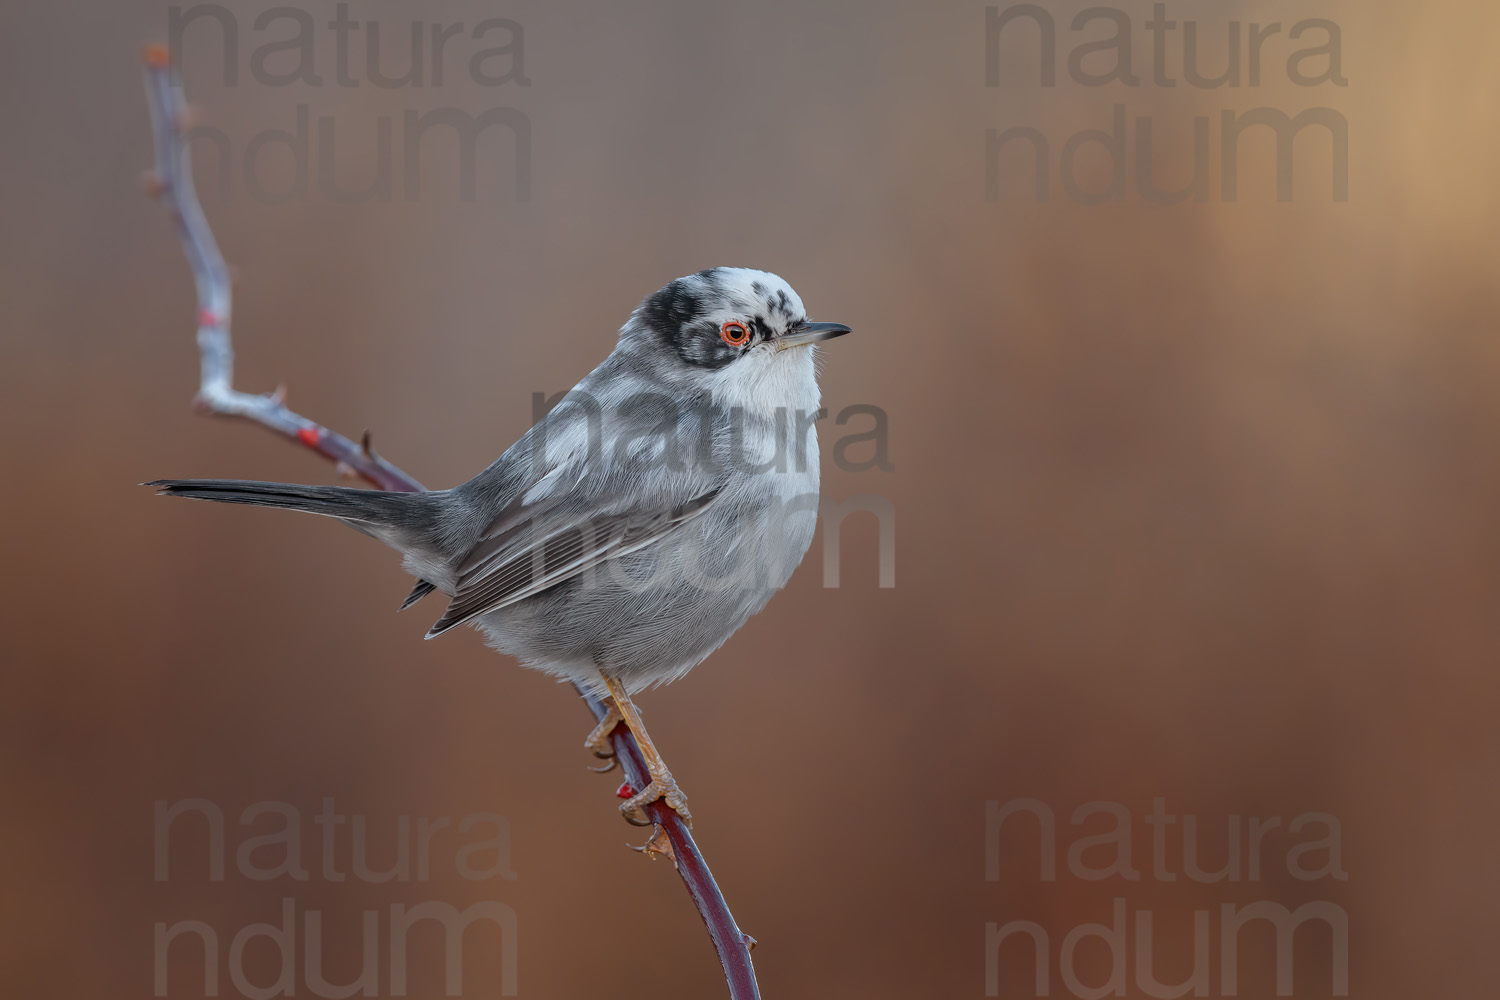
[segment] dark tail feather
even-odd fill
[[[419,580],[398,610],[402,612],[436,589],[435,585],[425,580]]]
[[[247,504],[295,510],[337,518],[356,525],[374,528],[402,528],[410,525],[419,514],[420,494],[390,492],[343,487],[232,480],[157,480],[142,485],[158,488],[158,494],[229,503]]]

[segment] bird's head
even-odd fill
[[[695,373],[721,388],[754,389],[769,379],[778,381],[800,372],[812,379],[812,345],[849,333],[851,328],[838,323],[809,322],[801,299],[786,281],[772,273],[752,269],[718,267],[676,279],[647,298],[636,311],[623,336],[637,339],[652,353],[690,376]]]

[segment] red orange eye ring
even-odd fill
[[[737,347],[745,345],[750,340],[750,332],[746,325],[738,321],[728,321],[721,326],[721,339],[728,345]]]

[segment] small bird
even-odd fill
[[[620,806],[627,821],[647,826],[644,806],[660,799],[690,823],[686,800],[646,732],[629,694],[679,678],[717,649],[782,587],[807,550],[814,532],[819,486],[816,420],[820,416],[814,345],[850,332],[843,324],[808,321],[801,298],[782,278],[762,270],[720,267],[676,279],[645,299],[623,325],[613,352],[491,466],[452,489],[410,493],[238,480],[157,480],[160,494],[303,511],[335,518],[401,551],[405,568],[419,578],[403,609],[437,589],[451,600],[426,637],[432,638],[464,623],[479,627],[496,650],[611,699],[609,713],[585,743],[600,758],[612,757],[609,735],[621,720],[635,733],[653,780]]]

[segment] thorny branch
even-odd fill
[[[195,193],[184,135],[188,117],[183,93],[166,48],[150,46],[144,52],[146,87],[153,125],[156,163],[149,187],[169,208],[193,273],[198,299],[198,344],[201,357],[201,381],[193,407],[202,414],[246,419],[296,442],[335,462],[342,473],[363,478],[383,490],[420,491],[422,484],[372,451],[367,433],[359,444],[288,409],[283,390],[263,395],[246,394],[233,388],[233,351],[230,337],[231,277]],[[755,941],[739,930],[692,835],[676,813],[659,801],[645,807],[659,831],[642,850],[650,857],[666,856],[674,865],[705,922],[725,972],[732,1000],[759,998],[749,952]],[[650,779],[636,740],[622,723],[611,734],[614,749],[631,788],[645,788]],[[580,694],[597,721],[606,717],[605,704],[580,688]]]

